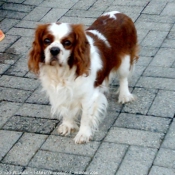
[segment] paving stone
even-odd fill
[[[49,170],[40,169],[28,167],[24,170],[26,171],[23,171],[23,174],[29,175],[27,174],[41,175],[41,174],[48,175],[52,175],[53,172]]]
[[[152,60],[152,57],[148,57],[140,56],[138,62],[137,61],[136,65],[143,66],[147,67]]]
[[[174,165],[175,159],[175,150],[167,149],[163,148],[159,148],[161,149],[159,150],[155,160],[154,162],[154,166],[155,165],[168,168],[174,168],[175,170],[175,163]]]
[[[50,10],[40,21],[44,23],[49,23],[58,21],[58,19],[59,19],[69,10],[65,9],[62,9],[54,8]]]
[[[150,57],[154,57],[159,49],[160,48],[152,47],[148,47],[142,46],[140,50],[140,54],[138,55],[143,56]]]
[[[39,150],[33,158],[29,164],[29,166],[36,168],[45,168],[49,170],[58,171],[66,171],[71,172],[76,174],[76,172],[80,171],[84,171],[87,165],[88,165],[91,158],[90,157],[73,155],[61,153],[52,152]]]
[[[174,2],[172,3],[168,3],[162,12],[161,15],[171,16],[175,16],[175,13],[173,9],[175,9],[175,3]]]
[[[79,2],[77,3],[71,8],[74,9],[87,10],[97,1],[95,0],[90,0],[86,1],[86,2],[85,4],[84,0],[79,0],[81,1],[77,1]]]
[[[59,121],[55,120],[51,120],[38,118],[24,117],[18,116],[14,116],[4,125],[3,129],[10,130],[26,132],[36,133],[43,134],[50,134],[52,132],[56,125]]]
[[[27,20],[23,20],[19,22],[15,27],[20,28],[33,29],[34,29],[40,24],[42,24],[42,22],[32,21]],[[30,39],[31,41],[31,38]]]
[[[111,175],[115,173],[121,162],[123,158],[128,147],[127,145],[121,145],[113,143],[106,143],[104,142],[100,147],[97,152],[89,166],[88,165],[87,172],[96,172],[99,174]]]
[[[117,175],[142,175],[147,175],[154,159],[155,155],[157,151],[157,149],[149,148],[139,147],[135,146],[131,146],[126,154],[118,171],[117,170]]]
[[[129,103],[125,104],[125,105],[122,111],[123,112],[138,114],[145,114],[143,115],[147,114],[148,111],[151,105],[151,104],[155,97],[157,93],[157,90],[153,89],[137,88],[136,87],[132,93],[136,95],[136,100],[131,103]]]
[[[76,17],[90,17],[95,18],[99,17],[102,13],[101,11],[95,11],[87,10],[89,11],[83,10],[69,10],[65,15],[65,16]]]
[[[158,116],[167,117],[173,118],[174,117],[175,109],[175,103],[174,98],[175,92],[171,91],[166,91],[160,90],[157,95],[148,113],[150,115]]]
[[[0,130],[0,141],[1,139],[0,146],[0,151],[1,149],[0,154],[0,160],[4,157],[14,144],[14,143],[18,140],[22,133],[19,132]]]
[[[174,63],[175,59],[174,57],[175,51],[175,49],[167,48],[160,48],[160,49],[150,64],[151,66],[155,66],[168,67],[172,67],[170,66]]]
[[[6,39],[2,40],[1,43],[0,48],[0,52],[3,52],[15,42],[19,39],[19,36],[12,36],[7,34],[6,37]]]
[[[117,119],[114,125],[112,126],[118,126],[116,127],[124,128],[135,129],[148,131],[155,132],[159,132],[166,133],[167,130],[169,126],[171,120],[170,119],[157,117],[141,115],[136,115],[124,113],[121,113]]]
[[[6,18],[0,22],[1,30],[5,33],[19,22],[19,20]]]
[[[141,77],[136,86],[138,87],[142,87],[151,89],[155,89],[156,87],[156,89],[167,90],[174,90],[175,84],[175,79],[162,78],[150,77]]]
[[[2,100],[14,102],[19,102],[21,103],[25,101],[31,94],[31,92],[30,91],[26,91],[17,89],[7,88],[0,87],[0,101]]]
[[[173,120],[172,124],[171,124],[168,132],[161,146],[161,147],[165,148],[174,149],[175,151],[175,120]]]
[[[10,66],[11,65],[5,64],[0,64],[0,75],[3,74],[4,74],[4,73]]]
[[[159,47],[163,44],[162,43],[166,37],[168,33],[169,32],[157,31],[150,31],[143,41],[141,43],[142,46],[146,46],[151,47],[151,46],[155,47]]]
[[[160,14],[164,8],[166,6],[167,2],[162,2],[150,1],[150,2],[143,11],[142,13],[151,14]]]
[[[159,148],[163,138],[164,134],[160,133],[151,132],[147,131],[138,130],[122,128],[112,127],[109,132],[105,139],[105,141],[109,142],[113,142],[117,143],[133,145],[143,146],[146,147]]]
[[[6,10],[10,10],[24,12],[30,12],[33,8],[33,6],[29,6],[21,4],[13,3],[4,3],[2,6],[2,8]]]
[[[13,64],[19,59],[20,55],[16,55],[7,53],[0,53],[0,63],[12,65]]]
[[[31,90],[31,91],[36,89],[38,87],[39,83],[38,81],[31,79],[24,78],[11,76],[3,75],[0,79],[0,86],[12,88],[14,88],[26,90]]]
[[[42,0],[36,0],[38,1],[34,0],[26,0],[22,3],[24,4],[31,5],[38,5],[42,2],[44,1]]]
[[[27,64],[27,60],[25,56],[21,58],[17,61],[17,62],[8,69],[5,73],[7,75],[15,76],[19,76],[23,77],[28,71],[28,67],[26,66]]]
[[[13,27],[13,28],[8,31],[7,34],[9,35],[13,35],[24,36],[27,37],[25,36],[30,37],[34,35],[34,30],[32,29],[18,28]]]
[[[77,2],[79,1],[77,0],[73,0],[75,1],[70,0],[64,1],[66,0],[59,0],[59,3],[55,3],[55,0],[51,0],[47,1],[42,1],[44,2],[40,4],[40,6],[45,7],[58,8],[69,9]]]
[[[149,31],[150,30],[137,30],[138,41],[139,43],[140,44],[147,35]]]
[[[175,40],[171,39],[165,39],[162,45],[162,47],[168,48],[166,47],[171,48],[173,49],[175,44]]]
[[[26,102],[36,104],[49,104],[49,99],[47,97],[45,92],[43,92],[41,86],[38,88],[37,88],[27,100]]]
[[[16,172],[18,174],[22,173],[23,169],[23,167],[19,166],[4,164],[0,163],[0,173],[3,174],[10,174],[11,175],[11,173]]]
[[[149,66],[144,72],[143,76],[155,77],[170,78],[175,78],[175,69],[173,68],[162,67],[154,66]]]
[[[118,1],[114,1],[111,5],[111,6],[115,5],[128,6],[132,8],[132,6],[140,6],[145,7],[149,2],[149,0],[142,1],[138,0],[133,1],[127,0],[116,0]]]
[[[156,166],[152,166],[151,170],[150,171],[149,175],[174,175],[175,173],[175,169],[173,169],[162,167]]]
[[[3,101],[5,102],[1,102],[0,105],[0,127],[1,127],[8,121],[10,117],[12,117],[21,105],[20,103],[14,103]]]
[[[45,143],[42,145],[41,149],[49,151],[65,153],[69,154],[73,154],[85,156],[93,157],[99,146],[100,142],[90,142],[84,145],[82,144],[78,144],[80,145],[75,144],[73,140],[67,137],[54,136],[52,135],[50,136],[49,136]]]
[[[168,37],[166,38],[171,39],[175,39],[175,35],[174,32],[171,31],[168,35]]]
[[[8,163],[13,164],[26,166],[29,162],[30,160],[35,154],[47,137],[46,135],[40,135],[28,133],[24,133],[24,134],[13,147],[8,153],[4,159],[3,160],[4,163]]]
[[[33,117],[42,118],[51,118],[50,107],[51,106],[46,105],[30,104],[24,103],[16,113],[16,115],[25,116]]]
[[[4,0],[7,2],[11,2],[20,4],[21,3],[25,1],[26,0]]]
[[[39,21],[42,17],[43,19],[43,15],[44,17],[46,13],[47,14],[50,10],[50,8],[46,7],[37,7],[29,13],[24,19],[25,20]]]
[[[146,30],[146,29],[150,30],[151,28],[151,30],[160,31],[167,31],[167,32],[171,29],[172,25],[173,24],[167,23],[160,23],[156,22],[158,23],[154,22],[142,21],[139,20],[135,23],[137,30],[143,29]]]

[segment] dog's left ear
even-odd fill
[[[80,24],[76,25],[73,25],[73,30],[75,34],[75,43],[73,51],[74,63],[76,64],[77,68],[76,72],[78,77],[84,74],[88,75],[89,74],[90,60],[90,46],[85,34],[84,26]]]

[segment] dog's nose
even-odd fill
[[[53,47],[50,49],[50,53],[54,56],[58,55],[60,51],[61,50],[57,47]]]

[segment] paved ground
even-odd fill
[[[117,175],[175,175],[175,61],[175,0],[169,0],[76,0],[0,0],[0,28],[5,32],[6,38],[0,44],[0,174],[59,174],[82,174]],[[117,10],[128,14],[134,21],[138,30],[139,42],[141,46],[140,59],[137,64],[135,73],[131,81],[130,87],[133,92],[139,98],[131,104],[121,105],[117,104],[117,97],[114,92],[117,88],[117,81],[112,85],[109,97],[109,107],[108,114],[92,142],[85,145],[75,145],[72,139],[73,136],[67,137],[62,137],[57,134],[58,120],[50,118],[50,107],[48,101],[40,91],[41,89],[38,81],[35,76],[28,72],[27,63],[27,56],[31,45],[34,29],[37,24],[56,21],[60,21],[76,23],[83,23],[87,26],[91,24],[95,18],[103,13],[112,10]]]

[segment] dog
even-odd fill
[[[135,63],[138,59],[138,50],[137,32],[133,22],[128,16],[117,11],[113,11],[111,12],[105,13],[98,17],[90,27],[85,30],[83,24],[54,23],[39,25],[35,32],[35,36],[29,56],[28,64],[29,70],[37,74],[45,91],[49,98],[51,105],[51,113],[62,119],[62,124],[58,127],[58,132],[63,135],[67,135],[76,130],[79,130],[73,141],[78,144],[89,142],[97,129],[100,122],[104,117],[108,104],[105,94],[113,76],[119,76],[119,94],[118,103],[124,103],[129,102],[134,100],[134,95],[130,93],[128,86],[128,78],[132,71]],[[77,120],[78,116],[82,116],[79,125]]]

